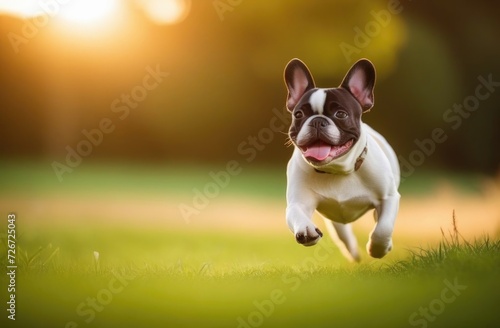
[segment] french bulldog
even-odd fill
[[[360,261],[358,245],[350,223],[356,220],[369,210],[374,209],[375,226],[371,232],[367,246],[367,253],[374,258],[383,258],[392,248],[392,234],[399,206],[400,195],[398,189],[400,178],[400,171],[396,154],[383,136],[362,121],[362,115],[370,110],[374,104],[373,90],[375,85],[376,73],[373,65],[368,59],[361,59],[350,68],[339,87],[335,88],[317,88],[310,72],[306,65],[300,59],[292,59],[285,68],[284,77],[288,93],[286,104],[288,111],[293,115],[288,135],[291,142],[294,146],[294,151],[287,167],[287,197],[286,220],[298,243],[307,246],[315,245],[324,235],[311,220],[315,210],[324,217],[327,229],[348,260]]]

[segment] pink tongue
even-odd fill
[[[318,161],[321,161],[327,158],[329,155],[332,147],[329,145],[322,142],[319,142],[316,144],[308,146],[303,155],[307,158],[312,158]]]

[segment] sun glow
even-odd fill
[[[175,24],[180,22],[185,19],[190,10],[191,0],[142,0],[140,2],[146,15],[155,23],[160,25],[169,24]]]
[[[45,15],[51,19],[66,23],[88,26],[110,22],[120,14],[119,10],[126,4],[118,0],[31,0],[0,0],[0,14],[5,13],[26,19],[32,18]],[[191,8],[191,0],[135,0],[137,5],[151,21],[159,25],[170,25],[182,22],[187,16]]]
[[[0,0],[0,12],[2,12],[27,19],[45,15],[52,19],[59,20],[71,23],[82,24],[92,24],[109,20],[118,7],[118,0],[54,0],[50,1],[28,0]]]
[[[61,9],[58,17],[62,20],[72,23],[81,24],[94,24],[100,22],[109,21],[118,6],[118,0],[72,0],[65,5],[61,5]]]
[[[17,1],[9,0],[0,0],[0,13],[5,13],[16,16],[21,17],[26,19],[35,17],[44,13],[40,7],[37,0],[15,0]]]

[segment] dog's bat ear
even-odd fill
[[[373,91],[375,84],[376,74],[374,66],[368,59],[361,59],[353,65],[344,78],[341,84],[341,87],[346,89],[356,98],[363,108],[363,113],[368,111],[374,106],[374,100]]]
[[[305,64],[300,60],[295,58],[290,61],[286,66],[284,73],[284,77],[286,86],[288,91],[287,101],[286,105],[288,110],[291,112],[297,104],[306,91],[315,88],[315,84],[312,76],[309,70]]]

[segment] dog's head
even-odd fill
[[[308,163],[316,167],[328,165],[349,152],[361,137],[361,119],[362,113],[369,111],[374,103],[373,90],[375,83],[375,69],[372,63],[366,59],[361,59],[353,65],[346,75],[338,88],[316,88],[312,75],[306,65],[298,59],[293,59],[287,64],[284,74],[286,86],[288,90],[287,107],[293,117],[289,133],[290,140],[301,151],[304,158]]]

